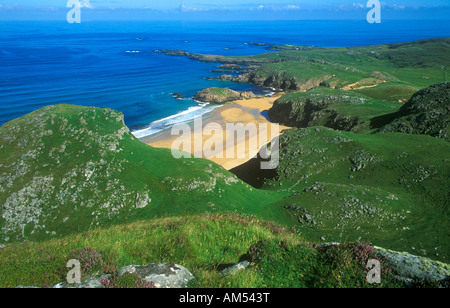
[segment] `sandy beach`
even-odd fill
[[[217,108],[208,114],[203,116],[201,120],[203,130],[195,130],[193,122],[189,124],[193,132],[188,137],[181,134],[173,136],[171,130],[165,131],[157,135],[141,139],[141,141],[153,147],[170,149],[175,145],[176,149],[183,150],[199,157],[209,159],[229,170],[245,163],[256,156],[260,149],[274,138],[280,135],[284,129],[288,129],[289,127],[272,125],[266,116],[267,112],[272,106],[273,102],[283,94],[280,93],[275,96],[233,101]],[[242,139],[237,136],[230,136],[230,130],[226,131],[227,125],[240,123],[247,127],[257,128],[250,133],[246,133]],[[191,145],[190,149],[181,148],[179,144],[184,143]],[[214,154],[209,154],[201,150],[206,149],[213,149]],[[209,132],[204,128],[212,128]]]

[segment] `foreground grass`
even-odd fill
[[[65,266],[70,257],[81,259],[83,278],[116,272],[121,267],[132,264],[146,265],[159,262],[180,264],[188,268],[197,277],[190,287],[203,288],[306,287],[371,287],[365,282],[366,272],[364,265],[367,260],[359,258],[362,250],[355,246],[328,249],[318,248],[285,228],[253,217],[234,214],[207,214],[199,216],[191,216],[161,219],[116,226],[106,229],[99,229],[61,239],[38,243],[12,244],[0,251],[0,287],[15,287],[20,285],[45,287],[54,285],[65,280],[68,270]],[[243,257],[253,262],[249,269],[234,275],[224,276],[220,272],[223,268],[239,262]],[[122,282],[118,281],[119,286],[136,286],[132,278],[126,276]],[[399,286],[386,280],[383,286]]]

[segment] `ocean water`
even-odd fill
[[[203,77],[220,75],[211,71],[219,64],[215,63],[202,63],[182,57],[172,57],[153,52],[162,49],[181,49],[191,52],[226,55],[249,55],[267,52],[264,47],[245,44],[251,42],[336,47],[371,45],[450,36],[450,30],[448,21],[395,21],[372,24],[362,21],[304,21],[198,22],[165,21],[153,22],[86,22],[79,24],[69,24],[65,22],[0,22],[0,125],[44,106],[64,103],[115,109],[124,113],[126,125],[139,137],[148,136],[179,122],[186,121],[211,110],[217,106],[199,103],[189,99],[198,91],[211,86],[227,87],[236,90],[250,90],[260,94],[267,93],[267,89],[250,85],[208,80]],[[175,91],[182,94],[188,99],[178,100],[171,96]]]

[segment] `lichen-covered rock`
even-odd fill
[[[186,268],[180,265],[175,264],[161,263],[157,263],[144,266],[132,265],[122,268],[117,275],[121,276],[126,273],[135,274],[146,281],[154,283],[157,288],[187,288],[189,282],[195,278]]]
[[[423,257],[416,256],[408,253],[402,253],[378,247],[375,247],[376,253],[386,258],[389,265],[400,278],[405,282],[409,284],[413,283],[415,281],[425,280],[431,282],[442,282],[450,277],[450,265]]]
[[[224,275],[232,275],[244,270],[250,267],[251,263],[248,261],[243,261],[225,269],[221,272]]]
[[[52,287],[55,289],[99,289],[103,288],[102,280],[110,279],[113,276],[109,275],[105,275],[99,278],[91,278],[83,282],[74,284],[70,284],[66,282],[59,283]]]

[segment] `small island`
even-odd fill
[[[232,101],[244,99],[249,99],[258,97],[251,91],[244,91],[240,92],[225,88],[211,87],[198,92],[196,94],[194,97],[194,100],[207,103],[222,104]]]

